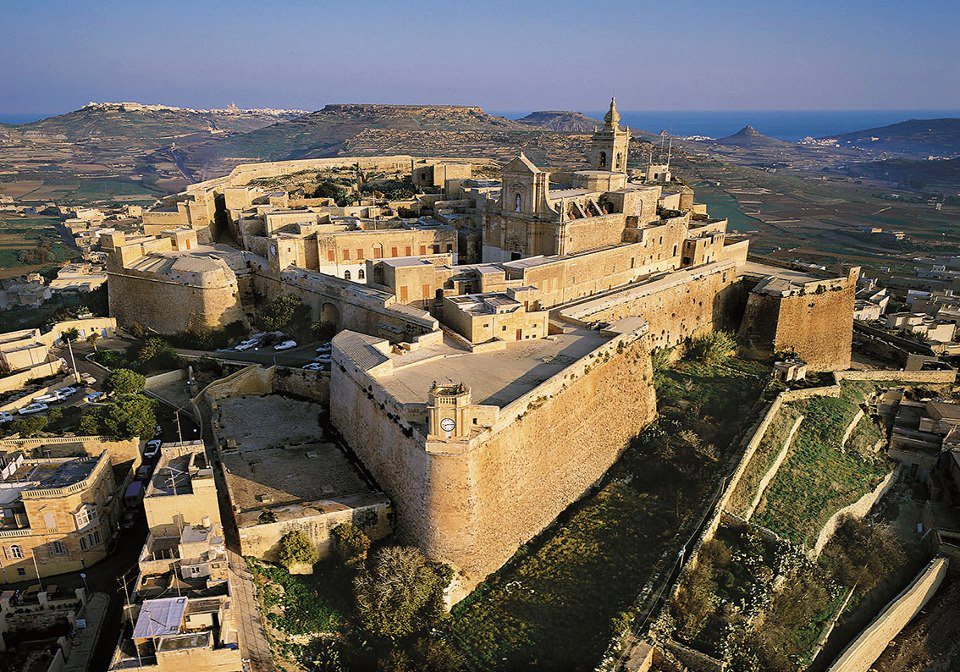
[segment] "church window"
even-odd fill
[[[605,169],[607,164],[607,156],[605,151],[601,151],[599,157],[599,169]]]
[[[12,558],[17,559],[23,559],[23,554],[21,546],[17,545],[12,545],[10,548]]]
[[[358,279],[362,280],[365,279],[365,272],[363,269],[359,269],[361,270],[358,270]]]
[[[516,193],[515,198],[515,212],[521,212],[522,202],[522,197],[520,193]]]
[[[347,271],[344,271],[344,279],[346,280],[350,280],[351,278],[351,273],[349,270],[345,270]]]

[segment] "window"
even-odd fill
[[[375,248],[373,252],[374,254],[374,258],[377,259],[382,258],[382,248]]]
[[[431,249],[433,254],[439,254],[440,252],[440,245],[438,244],[434,244]]]
[[[392,247],[391,250],[391,256],[393,257],[397,257],[398,255],[398,248],[396,247]]]
[[[405,256],[411,256],[412,252],[412,250],[411,246],[406,246],[405,249]]]
[[[51,549],[50,551],[52,555],[65,555],[67,551],[65,546],[62,542],[58,541],[54,541],[51,545]]]
[[[80,550],[82,551],[87,549],[87,540],[85,536],[81,536],[80,539]]]
[[[423,284],[421,288],[422,292],[423,299],[429,299],[432,293],[429,284]]]
[[[521,212],[522,204],[522,195],[518,192],[515,196],[515,212]]]
[[[349,270],[345,270],[347,271],[344,271],[344,279],[346,280],[350,280],[351,278],[351,273]]]
[[[358,279],[362,280],[365,279],[365,273],[364,269],[359,269],[357,275]]]
[[[18,575],[21,576],[25,576],[26,574],[26,572],[24,568],[18,568],[17,571]]]
[[[453,250],[453,245],[451,244],[447,244],[446,247],[446,251],[448,252],[452,252]]]
[[[328,261],[332,262],[336,262],[336,258],[335,251],[333,250],[328,250],[327,253],[327,257]]]
[[[400,286],[400,299],[402,303],[406,303],[408,300],[408,290],[407,286]]]
[[[345,248],[342,252],[342,259],[345,261],[350,260],[350,251],[346,249]]]
[[[88,511],[86,507],[82,507],[79,511],[74,514],[75,522],[78,529],[85,528],[90,522]]]
[[[100,544],[101,540],[101,535],[98,529],[93,534],[94,543],[96,544]]]
[[[24,558],[22,549],[20,545],[11,545],[10,548],[10,553],[12,558],[16,559],[20,559]]]
[[[200,575],[202,571],[202,567],[198,566],[192,566],[191,565],[190,570],[191,575],[195,576],[199,576]]]
[[[421,255],[425,255],[426,253],[426,246],[424,245],[420,245],[419,248],[419,254]]]
[[[599,169],[605,169],[607,164],[607,157],[606,152],[601,151],[599,157]]]
[[[356,258],[359,260],[363,260],[365,257],[364,252],[362,248],[358,248],[356,251]]]

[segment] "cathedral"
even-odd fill
[[[658,218],[656,210],[662,187],[630,180],[627,171],[630,131],[621,127],[615,99],[612,99],[602,127],[595,130],[589,148],[589,167],[570,173],[556,174],[552,183],[551,173],[540,169],[522,153],[503,168],[500,202],[487,211],[484,226],[482,256],[484,262],[500,262],[540,255],[564,255],[623,243],[625,229],[641,226]]]

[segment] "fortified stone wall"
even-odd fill
[[[213,282],[203,285],[177,283],[163,280],[155,276],[140,275],[130,269],[117,272],[109,272],[108,292],[110,313],[122,327],[137,323],[148,325],[160,333],[169,334],[200,328],[219,328],[236,321],[243,321],[245,317],[236,278],[228,278],[222,275]]]
[[[748,351],[757,357],[766,358],[782,352],[793,352],[806,362],[811,370],[834,371],[850,368],[853,332],[853,310],[857,278],[860,270],[855,269],[844,279],[807,283],[799,293],[781,296],[750,292],[740,333]]]
[[[463,573],[461,588],[466,592],[508,560],[520,545],[540,532],[608,470],[628,444],[655,417],[655,395],[645,339],[635,332],[615,338],[501,410],[494,425],[475,434],[468,442],[452,443],[427,439],[397,413],[398,405],[372,377],[352,366],[350,370],[334,363],[331,386],[338,391],[331,399],[331,420],[395,504],[400,538],[421,547],[430,557],[450,563]]]
[[[737,273],[734,261],[722,261],[691,270],[677,271],[664,278],[603,297],[584,302],[561,311],[561,317],[579,323],[609,322],[636,315],[649,323],[650,347],[672,347],[685,339],[733,322],[742,300],[742,292],[737,283]]]

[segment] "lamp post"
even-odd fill
[[[84,588],[87,595],[87,599],[89,599],[89,588],[87,582],[87,575],[83,572],[82,571],[79,575],[83,582]]]

